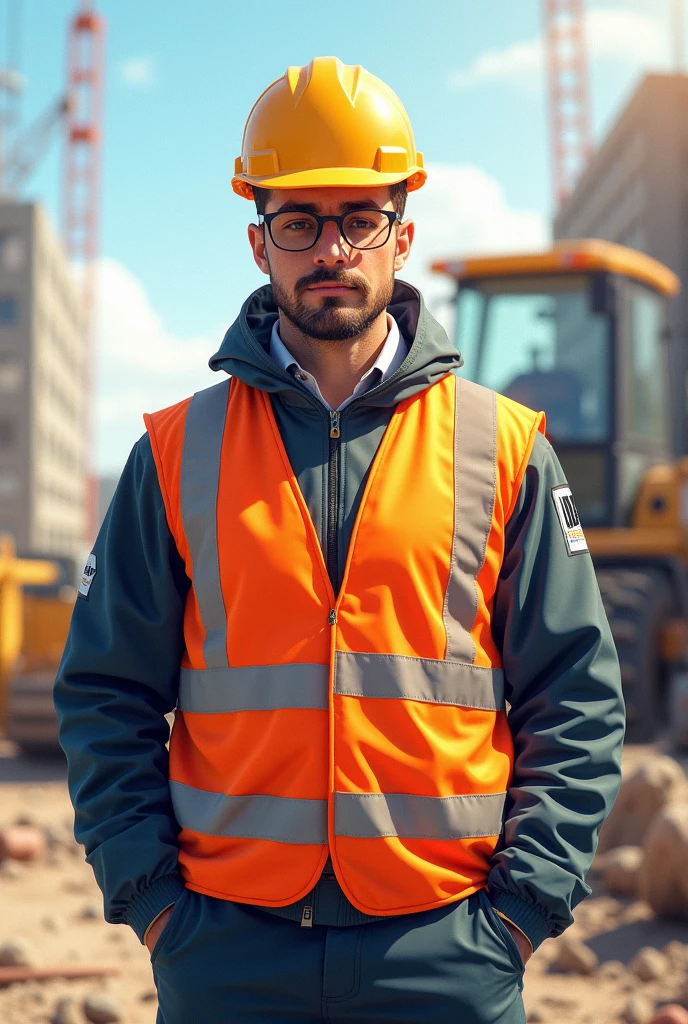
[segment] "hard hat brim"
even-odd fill
[[[415,191],[424,185],[428,173],[419,165],[403,173],[395,172],[383,173],[366,168],[339,167],[331,168],[315,168],[257,177],[243,174],[232,177],[232,187],[235,193],[247,199],[253,199],[252,186],[275,190],[323,187],[376,187],[395,184],[406,179],[408,191]]]

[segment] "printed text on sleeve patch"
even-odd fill
[[[92,551],[88,557],[82,575],[81,581],[79,587],[79,596],[86,598],[88,596],[91,585],[96,574],[96,556]]]
[[[589,551],[581,526],[578,512],[570,489],[566,484],[552,488],[552,495],[555,507],[567,547],[568,554],[573,555]]]

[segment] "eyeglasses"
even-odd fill
[[[394,211],[382,210],[374,208],[354,211],[340,216],[331,215],[321,216],[316,214],[293,211],[279,212],[259,215],[259,222],[267,225],[270,236],[275,246],[285,251],[303,251],[311,248],[317,243],[326,222],[331,221],[337,224],[341,236],[348,245],[357,249],[374,249],[385,245],[389,239],[394,224],[401,221],[401,215]]]

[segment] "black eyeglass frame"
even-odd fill
[[[394,224],[402,221],[401,215],[397,212],[372,207],[363,209],[351,210],[341,215],[319,215],[310,211],[294,210],[283,210],[272,213],[258,215],[259,225],[267,225],[268,231],[273,244],[282,251],[291,252],[304,252],[315,246],[321,236],[324,225],[329,221],[335,222],[338,227],[340,236],[349,247],[364,251],[368,251],[379,248],[387,244],[391,235]],[[318,228],[315,238],[311,244],[301,249],[288,249],[279,245],[274,238],[271,225],[274,219],[289,213],[299,213],[312,218],[317,222]],[[349,240],[345,233],[343,223],[346,218],[359,213],[368,213],[382,214],[387,217],[389,223],[387,235],[382,243],[372,246],[358,246]]]

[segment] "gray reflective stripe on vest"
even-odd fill
[[[289,844],[322,845],[327,843],[327,801],[288,798],[265,795],[249,795],[235,796],[201,790],[170,780],[169,785],[175,815],[181,827],[203,834],[224,837],[262,839]]]
[[[186,414],[181,470],[180,501],[183,527],[192,559],[193,586],[205,634],[203,649],[206,668],[227,668],[227,621],[220,581],[216,512],[222,447],[230,383],[230,379],[194,394]]]
[[[496,487],[497,416],[495,393],[457,376],[456,385],[454,453],[455,505],[454,535],[451,568],[444,605],[444,620],[447,636],[447,659],[474,662],[475,645],[470,635],[476,616],[478,602],[477,577],[484,563],[488,537],[492,524]]]
[[[504,671],[463,663],[415,658],[406,656],[336,652],[335,693],[370,698],[404,699],[489,710],[505,710]]]
[[[446,839],[464,839],[501,834],[506,793],[441,797],[376,793],[368,794],[335,792],[335,835],[359,838],[377,838],[385,836],[397,836],[405,838]]]
[[[253,710],[271,710],[286,708],[328,709],[328,666],[309,663],[299,663],[203,670],[181,669],[178,706],[183,712],[202,713],[223,713]]]

